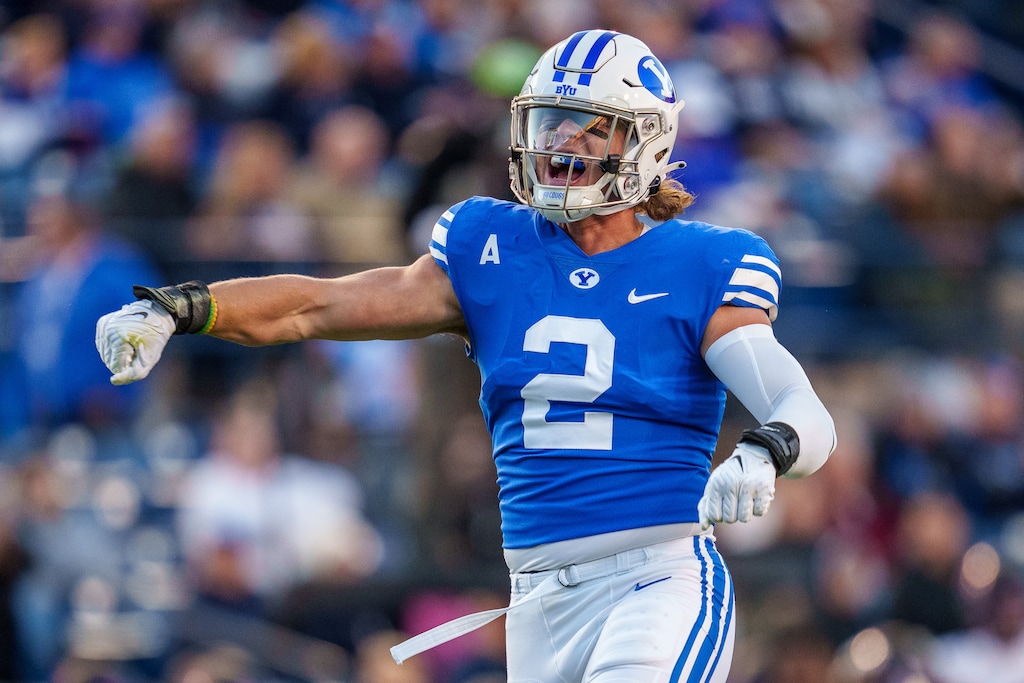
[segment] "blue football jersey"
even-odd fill
[[[706,366],[699,350],[706,323],[722,304],[764,308],[774,320],[782,280],[777,259],[764,240],[749,231],[678,220],[667,221],[615,250],[589,257],[557,226],[529,207],[477,196],[454,206],[435,224],[429,252],[450,277],[469,331],[468,353],[481,373],[480,405],[493,441],[505,548],[519,548],[624,529],[697,521],[697,504],[707,479],[726,401],[726,389]]]

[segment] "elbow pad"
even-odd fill
[[[722,336],[707,351],[704,359],[712,371],[765,429],[772,423],[780,423],[789,428],[795,439],[786,457],[786,437],[780,440],[779,460],[772,456],[780,475],[793,479],[807,476],[821,467],[835,448],[836,440],[834,421],[814,391],[801,365],[777,340],[771,326],[756,324],[738,328]],[[767,448],[766,443],[754,442]]]

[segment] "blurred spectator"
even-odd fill
[[[1024,187],[1006,183],[1007,155],[1019,160],[1021,151],[1020,134],[1007,137],[992,133],[1008,126],[1019,129],[1019,125],[982,110],[947,105],[933,110],[925,144],[900,155],[879,189],[879,197],[890,210],[899,227],[916,241],[940,271],[955,279],[958,289],[952,293],[957,297],[970,292],[961,290],[992,260],[996,226],[1013,211],[1024,205]]]
[[[863,417],[863,412],[837,413],[837,428],[844,435],[837,449],[839,456],[822,473],[826,481],[818,493],[818,509],[816,513],[799,507],[791,512],[788,501],[795,497],[796,491],[786,497],[787,526],[791,519],[798,526],[811,527],[809,536],[814,544],[815,601],[817,628],[835,648],[858,632],[890,614],[894,578],[890,563],[894,522],[890,517],[894,513],[878,495],[870,424]],[[823,528],[815,530],[806,517],[818,518]],[[853,392],[847,387],[847,395]]]
[[[887,95],[896,108],[899,125],[919,139],[923,139],[935,121],[935,117],[948,107],[972,109],[992,105],[997,101],[994,91],[980,70],[981,50],[977,33],[972,27],[952,14],[933,10],[912,25],[904,50],[897,56],[881,61]]]
[[[66,62],[67,46],[62,24],[56,16],[48,14],[34,14],[19,20],[6,28],[0,50],[0,201],[3,207],[4,227],[0,229],[0,236],[19,236],[29,193],[31,161],[65,135],[67,69]]]
[[[406,128],[397,145],[397,156],[409,167],[412,180],[404,196],[402,219],[407,232],[409,248],[418,253],[429,240],[429,232],[440,213],[452,203],[474,194],[514,199],[509,186],[507,167],[507,140],[510,121],[509,100],[518,93],[524,79],[541,53],[536,46],[523,40],[499,40],[485,46],[479,51],[466,78],[452,81],[424,92],[414,121]]]
[[[871,3],[867,0],[801,0],[780,5],[780,19],[791,54],[782,66],[781,89],[787,119],[804,131],[815,146],[816,166],[828,174],[834,199],[850,203],[864,202],[874,190],[879,176],[888,166],[893,155],[902,145],[901,135],[890,118],[881,73],[868,52],[866,36],[871,24]]]
[[[1008,521],[1021,510],[1021,502],[1024,498],[1024,389],[1024,375],[1016,359],[1001,356],[972,364],[972,382],[968,388],[973,395],[971,419],[965,429],[959,430],[951,440],[955,491],[958,498],[971,515],[975,536],[984,539],[998,538]]]
[[[397,213],[399,189],[386,171],[390,150],[388,132],[382,120],[369,109],[359,106],[348,106],[328,113],[318,122],[312,133],[308,158],[296,171],[292,193],[303,210],[315,223],[316,241],[325,246],[320,255],[323,260],[354,264],[387,264],[405,262],[407,258]]]
[[[703,204],[715,205],[718,188],[725,188],[734,181],[742,161],[741,137],[747,127],[781,122],[782,111],[777,82],[781,55],[779,46],[766,22],[746,16],[728,17],[705,36],[700,35],[692,24],[672,16],[659,19],[662,48],[667,56],[665,65],[674,82],[688,93],[680,119],[679,140],[674,155],[688,164],[689,168],[679,172],[679,180],[704,200],[694,207],[700,213]],[[730,196],[724,190],[721,197]]]
[[[188,228],[188,237],[191,253],[198,258],[216,260],[237,260],[298,261],[315,259],[320,252],[311,220],[289,189],[296,158],[295,147],[279,124],[269,121],[250,121],[232,126],[226,133],[219,151],[208,191]]]
[[[904,354],[885,365],[890,369],[890,389],[896,398],[888,412],[880,414],[874,428],[874,450],[881,494],[902,501],[927,492],[953,490],[951,463],[955,461],[954,447],[949,438],[952,427],[966,424],[972,409],[969,376],[957,359]]]
[[[835,648],[861,630],[887,617],[892,611],[894,574],[879,551],[868,544],[844,545],[836,536],[827,536],[818,543],[817,549],[815,600],[822,633]]]
[[[175,280],[176,269],[188,256],[184,225],[197,206],[195,167],[195,121],[191,107],[177,100],[151,110],[131,130],[131,150],[118,170],[104,204],[105,221],[110,230],[136,245],[153,259],[165,281]]]
[[[489,575],[489,569],[500,565],[502,558],[497,552],[500,547],[500,520],[496,502],[497,483],[488,434],[478,414],[451,415],[451,423],[436,460],[437,469],[424,500],[426,509],[421,516],[422,541],[428,544],[429,560],[443,572],[452,575]]]
[[[240,391],[216,423],[209,457],[195,466],[182,485],[178,526],[183,549],[194,584],[202,597],[211,602],[262,615],[286,589],[317,577],[343,583],[361,580],[375,570],[380,561],[379,539],[361,515],[362,493],[349,473],[340,467],[281,453],[272,393],[258,387]]]
[[[410,97],[410,93],[418,92],[418,86],[408,60],[409,45],[402,42],[398,27],[386,25],[376,25],[360,44],[362,59],[356,72],[353,87],[359,102],[364,102],[383,119],[392,139],[397,139],[401,132],[414,118],[414,98]]]
[[[108,617],[117,609],[122,557],[116,533],[93,509],[90,501],[92,481],[85,473],[95,455],[95,444],[81,433],[76,437],[67,432],[68,439],[54,438],[43,451],[25,462],[19,471],[20,501],[19,537],[29,559],[28,567],[15,585],[14,601],[15,615],[20,642],[19,668],[21,680],[49,680],[55,668],[72,647],[72,626],[83,610]]]
[[[169,668],[167,679],[170,683],[189,683],[193,681],[203,681],[207,683],[231,683],[244,680],[254,680],[254,675],[258,669],[251,654],[239,646],[219,645],[197,652],[187,651],[180,654]]]
[[[935,641],[927,660],[929,672],[936,683],[1018,683],[1024,671],[1024,586],[1019,577],[1010,573],[1005,573],[998,578],[985,599],[978,622],[967,629],[945,635]]]
[[[21,393],[29,407],[31,424],[37,427],[55,427],[70,421],[82,421],[97,427],[131,418],[140,407],[139,400],[149,389],[141,387],[113,387],[109,382],[109,373],[95,352],[95,324],[102,311],[118,307],[133,283],[153,281],[156,276],[151,263],[129,245],[104,233],[91,206],[74,195],[75,188],[60,187],[35,197],[29,211],[29,244],[34,248],[35,260],[19,289],[17,315],[18,352],[28,382]],[[50,160],[62,163],[67,159],[61,155]],[[39,191],[46,190],[44,179]]]
[[[168,29],[166,41],[166,61],[173,71],[177,86],[193,105],[197,123],[197,159],[205,177],[215,162],[223,137],[231,126],[250,120],[267,118],[274,107],[275,90],[280,83],[283,55],[275,54],[272,19],[248,11],[243,3],[198,3],[186,2],[180,15]]]
[[[308,151],[314,127],[333,110],[354,103],[352,84],[355,59],[351,47],[340,44],[334,37],[327,22],[309,11],[290,14],[276,27],[273,37],[273,44],[280,66],[280,77],[269,115],[282,123],[301,152]]]
[[[417,559],[414,552],[418,530],[413,527],[416,518],[411,491],[419,475],[417,468],[416,422],[423,401],[420,371],[420,351],[416,342],[405,340],[369,340],[355,343],[319,342],[312,345],[312,361],[320,371],[311,381],[316,383],[319,400],[313,410],[314,431],[342,437],[333,444],[335,453],[345,453],[346,462],[366,496],[365,514],[382,536],[385,556],[381,572],[402,571]]]
[[[916,496],[908,501],[899,518],[896,545],[897,550],[892,615],[896,620],[924,627],[932,634],[943,634],[962,629],[966,623],[965,607],[959,590],[960,566],[970,538],[970,521],[960,503],[951,496],[926,493]]]
[[[751,683],[823,683],[830,680],[830,673],[835,647],[814,624],[802,624],[783,630],[775,636],[767,646],[768,661],[762,674],[756,676]]]
[[[67,95],[72,135],[84,144],[98,145],[101,152],[104,145],[119,146],[145,109],[174,92],[173,78],[166,64],[144,47],[143,39],[147,18],[145,5],[139,0],[97,0],[87,5],[81,37],[69,58]]]
[[[425,84],[436,84],[459,79],[470,69],[474,58],[481,48],[486,36],[476,28],[486,11],[481,3],[471,3],[464,0],[420,0],[417,4],[422,15],[422,24],[412,41],[412,67],[418,78]]]

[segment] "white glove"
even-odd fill
[[[123,385],[145,378],[159,360],[163,350],[175,330],[174,319],[167,311],[150,300],[140,300],[123,306],[120,310],[105,315],[98,320],[96,331],[96,346],[104,363],[113,374],[110,380],[113,385]]]
[[[731,456],[713,470],[705,487],[704,493],[698,504],[698,514],[702,529],[707,529],[711,524],[719,522],[729,523],[749,521],[752,516],[762,516],[767,512],[774,497],[777,472],[765,448],[741,441],[736,447]]]

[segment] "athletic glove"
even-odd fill
[[[96,331],[96,345],[103,362],[113,374],[110,380],[113,385],[123,385],[145,378],[159,360],[163,350],[176,328],[175,320],[168,311],[152,300],[146,299],[124,305],[120,310],[105,315],[98,320]]]
[[[776,479],[778,472],[766,448],[746,442],[739,442],[730,457],[713,470],[705,487],[704,493],[698,504],[698,514],[702,530],[717,522],[729,523],[749,521],[752,516],[762,516],[767,512],[774,497]]]

